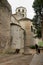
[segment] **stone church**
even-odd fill
[[[21,6],[21,7],[16,8],[15,14],[12,14],[11,9],[11,7],[7,1],[8,0],[0,0],[0,52],[4,52],[8,51],[17,52],[18,49],[19,53],[26,53],[26,54],[30,53],[29,46],[32,45],[33,45],[33,33],[31,31],[32,22],[31,19],[27,18],[27,12],[26,8]]]
[[[15,49],[15,50],[17,49],[21,50],[18,52],[23,53],[25,53],[23,52],[28,53],[29,53],[29,46],[32,45],[33,45],[33,33],[31,31],[32,22],[31,19],[27,18],[27,12],[26,8],[21,6],[21,7],[16,8],[15,13],[16,14],[12,14],[11,19],[11,24],[10,22],[11,26],[11,31],[12,43],[11,47]],[[13,46],[12,47],[12,45],[13,45]]]

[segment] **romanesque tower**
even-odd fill
[[[18,15],[22,15],[23,19],[24,18],[28,15],[26,15],[27,11],[25,7],[18,7],[17,9],[16,7],[16,12]]]
[[[28,17],[27,16],[26,12],[27,14],[27,12],[26,8],[21,6],[21,7],[16,8],[15,15],[14,15],[17,19],[18,20],[24,18]]]

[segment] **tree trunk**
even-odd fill
[[[42,37],[42,42],[43,40],[43,21],[42,19],[41,25]]]

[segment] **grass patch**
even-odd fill
[[[41,47],[43,47],[43,42],[41,41],[42,42],[38,42],[38,46]]]

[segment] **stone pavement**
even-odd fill
[[[30,64],[31,65],[43,65],[43,53],[39,54],[35,54]]]
[[[0,65],[29,65],[33,57],[33,55],[24,55],[18,54],[16,55],[12,55],[8,56],[10,55],[6,56],[8,55],[4,56],[0,56]]]

